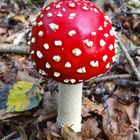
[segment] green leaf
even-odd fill
[[[9,94],[7,104],[7,112],[19,112],[29,110],[33,108],[38,106],[40,102],[41,98],[39,98],[39,90],[37,86],[37,85],[34,84],[30,82],[19,81],[15,83],[13,87],[9,92]]]

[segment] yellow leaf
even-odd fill
[[[10,90],[7,103],[7,112],[19,112],[32,109],[34,107],[38,106],[41,99],[40,97],[39,99],[39,94],[38,94],[39,92],[37,86],[30,82],[18,81],[18,83],[17,81],[11,90]]]
[[[18,15],[20,16],[13,16],[12,19],[18,22],[20,22],[25,23],[26,21],[25,17],[22,15]]]

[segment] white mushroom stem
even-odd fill
[[[81,130],[81,117],[82,101],[82,87],[83,83],[71,85],[67,84],[61,84],[60,82],[59,86],[59,90],[58,107],[58,115],[57,120],[58,124],[62,127],[67,126],[71,127],[75,132],[80,132]]]

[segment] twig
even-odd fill
[[[140,85],[140,82],[138,81],[131,81],[130,79],[126,80],[124,79],[120,79],[122,80],[116,80],[115,85],[120,86],[127,87],[131,87],[135,88],[138,87],[139,89]]]
[[[103,104],[107,114],[108,118],[109,126],[110,126],[110,130],[113,134],[112,127],[113,129],[112,125],[111,118],[108,105],[105,98],[103,87],[103,81],[101,84],[101,93],[103,101]]]
[[[13,136],[17,134],[17,131],[15,131],[13,132],[1,139],[2,140],[7,140]]]
[[[111,81],[117,79],[126,79],[131,78],[131,75],[129,74],[120,74],[116,75],[112,75],[100,77],[94,79],[89,82],[89,85],[93,85],[91,84],[96,83],[103,81],[101,82],[106,81]]]
[[[118,43],[119,47],[123,53],[130,64],[131,67],[133,72],[136,76],[139,82],[140,80],[140,73],[137,68],[133,60],[129,54],[124,46],[117,37],[118,41]]]
[[[138,106],[136,115],[136,119],[138,122],[137,127],[140,128],[140,95],[139,93],[138,96]],[[140,89],[138,90],[139,92],[140,93]]]
[[[24,45],[20,45],[22,46],[18,45],[18,46],[11,44],[0,44],[0,53],[7,53],[12,54],[10,53],[23,54],[29,54],[28,51],[29,47]]]
[[[139,82],[140,82],[140,73],[137,68],[133,60],[127,51],[123,44],[118,40],[118,44],[121,50],[130,64],[131,67],[133,72],[136,76]],[[136,118],[138,122],[138,128],[140,124],[140,97],[138,103]],[[139,95],[137,96],[139,97]]]

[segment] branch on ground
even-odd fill
[[[132,70],[136,77],[137,77],[138,81],[140,81],[140,73],[137,68],[133,60],[129,54],[127,50],[121,41],[117,38],[119,47],[122,52],[126,58],[131,67]]]
[[[28,46],[24,45],[20,45],[6,44],[0,44],[0,53],[5,53],[9,54],[13,53],[18,54],[29,54],[28,49],[30,48]]]
[[[116,75],[112,75],[100,77],[98,77],[90,81],[89,85],[93,85],[91,84],[101,82],[107,81],[111,81],[117,79],[127,79],[131,78],[131,75],[129,74],[120,74]]]

